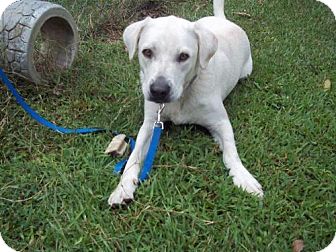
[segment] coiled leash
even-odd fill
[[[56,132],[63,134],[86,134],[102,132],[111,132],[114,137],[121,135],[117,132],[106,129],[100,128],[84,128],[72,129],[61,127],[47,120],[41,116],[28,105],[10,81],[2,69],[0,67],[0,78],[3,83],[15,98],[17,102],[24,110],[24,111],[36,121],[42,125]],[[160,114],[165,106],[160,104],[160,109],[158,113],[158,121],[154,125],[153,135],[151,142],[144,164],[143,168],[140,174],[139,180],[142,182],[147,179],[150,171],[152,167],[155,156],[159,142],[160,136],[163,128],[163,124],[160,120]],[[115,165],[114,172],[117,173],[121,173],[123,170],[129,158],[125,158],[127,159],[122,160]],[[122,139],[129,144],[130,148],[130,152],[132,152],[135,146],[135,139],[126,136]]]

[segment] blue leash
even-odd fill
[[[150,171],[151,171],[154,161],[154,160],[157,150],[160,140],[161,135],[163,128],[163,123],[161,122],[156,122],[154,126],[153,132],[148,152],[147,153],[146,157],[143,164],[143,167],[140,173],[139,178],[140,183],[141,183],[147,179],[148,179]]]
[[[10,81],[2,69],[0,67],[0,78],[4,84],[13,95],[20,106],[35,120],[42,125],[47,127],[50,129],[63,134],[85,134],[103,132],[110,131],[102,128],[84,128],[74,129],[64,128],[52,123],[41,116],[30,107],[16,89]],[[140,172],[139,181],[142,182],[147,179],[152,168],[155,156],[163,128],[163,124],[160,120],[160,114],[164,107],[163,104],[161,109],[160,107],[158,118],[158,122],[155,123],[152,137],[150,145],[143,167],[142,171]],[[121,173],[123,170],[128,160],[129,159],[124,159],[116,164],[114,170],[115,173]],[[133,138],[127,136],[128,142],[130,145],[130,152],[132,152],[135,146],[135,142]],[[117,135],[117,132],[113,132],[112,131],[113,135]]]
[[[26,103],[22,97],[15,88],[5,74],[1,68],[0,69],[0,76],[2,81],[5,85],[8,88],[15,98],[18,104],[34,119],[39,123],[57,132],[64,134],[85,134],[97,132],[101,132],[106,131],[106,129],[96,128],[88,128],[70,129],[61,127],[54,124],[42,117],[37,113]]]

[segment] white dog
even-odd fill
[[[129,25],[124,32],[123,38],[128,50],[130,59],[134,57],[137,47],[140,66],[140,74],[143,94],[145,98],[144,121],[137,138],[135,148],[127,163],[119,184],[109,198],[108,202],[111,206],[126,203],[133,200],[135,191],[138,185],[138,176],[140,168],[148,149],[154,123],[157,117],[160,102],[166,105],[162,115],[162,119],[171,121],[176,124],[192,123],[206,127],[214,137],[223,151],[223,161],[233,179],[234,184],[253,194],[263,197],[262,187],[243,165],[237,153],[233,132],[223,101],[236,85],[239,79],[245,78],[252,73],[252,61],[249,41],[247,35],[240,27],[226,19],[224,13],[224,0],[214,0],[214,17],[206,17],[194,22],[173,16],[153,19],[149,17],[144,20]]]

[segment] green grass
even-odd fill
[[[261,201],[234,187],[223,165],[220,152],[210,136],[194,126],[174,126],[164,133],[150,180],[138,189],[135,201],[128,208],[112,210],[107,205],[107,198],[120,179],[112,173],[113,165],[119,160],[105,156],[103,152],[111,137],[107,134],[80,136],[62,136],[42,127],[27,116],[16,104],[4,87],[0,86],[0,230],[7,243],[18,250],[31,251],[189,251],[291,251],[292,241],[303,238],[306,251],[318,251],[329,244],[336,232],[336,179],[335,175],[336,159],[336,72],[335,19],[325,6],[313,0],[252,1],[244,0],[226,0],[226,15],[245,29],[250,37],[254,61],[254,72],[248,80],[237,87],[225,102],[235,133],[238,150],[243,162],[264,187],[266,197]],[[138,66],[136,62],[129,62],[121,40],[110,44],[105,38],[90,35],[110,16],[104,7],[96,7],[92,1],[78,0],[74,1],[64,0],[59,2],[69,9],[79,24],[82,39],[76,63],[70,71],[56,78],[54,84],[38,86],[12,78],[21,93],[34,108],[51,120],[68,127],[96,126],[111,128],[135,136],[142,122],[143,104],[138,78]],[[193,20],[212,13],[211,1],[189,0],[175,3],[170,12]],[[119,6],[113,1],[96,1],[99,6]],[[325,92],[323,84],[327,78],[333,83],[331,89]],[[251,18],[236,14],[245,11]]]

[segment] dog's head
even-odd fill
[[[140,72],[143,94],[147,100],[159,103],[164,103],[176,101],[182,96],[183,92],[196,76],[200,68],[206,68],[210,60],[216,51],[218,42],[214,34],[197,22],[193,23],[183,19],[172,16],[154,19],[150,18],[129,25],[124,32],[123,37],[131,59],[133,58],[138,47],[138,55],[140,66]]]

